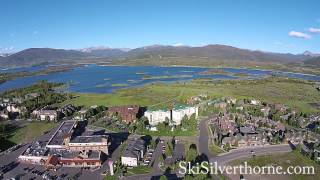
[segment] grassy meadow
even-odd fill
[[[271,103],[279,103],[287,105],[292,108],[307,113],[316,112],[320,112],[320,110],[313,107],[310,103],[320,102],[320,92],[315,88],[313,83],[305,81],[283,78],[279,78],[269,77],[271,78],[256,80],[228,80],[220,81],[209,79],[198,79],[187,82],[179,82],[170,84],[160,83],[154,83],[146,85],[142,87],[123,89],[111,94],[75,94],[76,98],[67,101],[66,103],[74,103],[77,105],[91,106],[92,105],[104,105],[108,106],[119,105],[125,105],[134,104],[144,106],[149,106],[164,107],[174,103],[186,103],[187,99],[193,96],[205,93],[209,95],[212,98],[225,97],[229,96],[239,98],[252,98]]]
[[[57,127],[58,124],[57,123],[49,122],[32,122],[27,124],[23,127],[21,128],[19,128],[11,134],[13,135],[8,138],[8,139],[16,144],[22,143],[26,143],[31,141],[34,140],[35,137],[38,137],[47,131],[48,131],[56,127]]]

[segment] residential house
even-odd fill
[[[259,110],[265,115],[263,116],[267,117],[268,116],[271,108],[267,106],[264,107]]]
[[[258,100],[252,99],[250,102],[251,105],[259,105],[261,102]]]
[[[226,97],[226,102],[229,104],[236,104],[237,100],[238,99],[234,98],[228,97],[227,99]]]
[[[226,133],[234,134],[237,130],[237,129],[235,121],[231,120],[230,120],[228,116],[224,116],[222,117],[218,117],[216,120],[216,125],[220,130],[223,134],[228,134]]]
[[[138,139],[129,139],[125,150],[121,156],[121,164],[125,166],[133,167],[137,167],[139,164],[139,163],[143,158],[146,151],[146,145],[144,140],[140,138],[136,138]]]
[[[251,125],[247,125],[245,126],[241,126],[239,129],[240,133],[244,134],[242,135],[251,134],[256,134],[257,132],[256,131],[256,127]]]
[[[214,106],[215,108],[226,109],[227,105],[227,103],[223,102],[218,102],[220,103],[215,103]]]
[[[281,104],[275,104],[274,106],[275,110],[282,112],[286,112],[287,108],[285,105]]]
[[[253,146],[261,146],[266,144],[266,140],[264,136],[261,134],[248,134],[246,135],[247,139],[248,146],[252,147]]]
[[[28,93],[30,94],[26,94],[24,98],[27,100],[36,98],[40,96],[40,94],[38,93]]]
[[[0,119],[4,119],[4,120],[9,118],[8,114],[4,112],[6,111],[3,110],[1,111],[0,112]]]
[[[12,98],[12,102],[14,103],[21,104],[23,101],[23,99],[19,97],[14,97],[16,98]]]
[[[241,134],[237,134],[236,139],[236,143],[238,148],[243,148],[247,147],[247,142],[244,135],[243,137]]]
[[[22,110],[18,105],[14,104],[11,104],[7,106],[6,109],[8,112],[13,113],[21,113],[22,111]]]
[[[51,121],[57,121],[59,117],[58,116],[58,112],[55,110],[34,110],[32,113],[33,116],[38,119],[42,121],[46,121],[44,120]]]

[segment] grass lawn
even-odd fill
[[[224,97],[228,96],[238,98],[253,98],[272,103],[281,103],[297,110],[308,113],[313,112],[320,112],[320,110],[314,107],[309,103],[320,102],[320,92],[316,90],[313,84],[305,81],[282,78],[267,78],[269,79],[257,80],[237,80],[215,81],[210,79],[206,80],[195,80],[188,82],[179,82],[172,84],[157,83],[155,84],[149,84],[143,87],[123,89],[111,94],[75,94],[79,96],[65,103],[71,102],[77,105],[83,105],[87,106],[96,105],[104,105],[108,106],[119,105],[125,105],[134,104],[142,106],[155,106],[161,108],[169,105],[173,103],[186,103],[189,97],[205,93],[213,98]]]
[[[45,132],[50,130],[57,126],[58,124],[51,122],[33,122],[29,123],[23,127],[16,130],[11,134],[13,134],[10,138],[9,136],[9,140],[17,144],[22,143],[30,142],[31,141],[35,138],[41,135]]]
[[[234,161],[229,164],[234,165],[240,165],[242,162],[247,161],[249,166],[265,166],[269,165],[278,166],[282,166],[285,171],[289,166],[313,166],[315,170],[315,175],[273,175],[269,175],[270,177],[274,177],[274,179],[278,179],[307,180],[312,180],[319,176],[320,174],[320,165],[309,159],[300,154],[298,151],[292,151],[294,152],[287,153],[268,155],[258,156],[254,158],[245,159],[241,159]]]
[[[138,174],[146,174],[151,172],[152,171],[152,167],[146,166],[136,166],[138,167],[134,167],[131,169],[127,168],[127,172],[126,172],[125,176],[128,176]]]
[[[221,149],[221,148],[216,145],[211,143],[210,141],[209,144],[210,142],[209,147],[210,152],[214,155],[217,155],[225,152],[227,152]]]

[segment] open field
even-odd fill
[[[254,158],[245,159],[241,159],[231,162],[230,165],[239,165],[245,161],[248,163],[248,166],[266,166],[271,165],[276,166],[280,166],[285,170],[290,166],[301,166],[299,167],[308,166],[313,166],[315,171],[315,175],[296,175],[298,174],[292,175],[259,175],[261,176],[255,175],[245,176],[245,178],[250,180],[253,179],[265,179],[284,180],[282,179],[289,180],[309,180],[318,179],[314,177],[316,177],[320,175],[320,165],[315,163],[315,162],[302,155],[297,151],[294,151],[289,153],[275,154],[270,155],[258,156]],[[238,179],[239,174],[233,177]]]
[[[13,132],[11,137],[8,139],[16,144],[29,142],[33,140],[34,138],[38,137],[47,131],[48,131],[57,126],[57,124],[56,123],[48,122],[31,122],[33,123],[29,123],[22,127],[17,129]]]
[[[229,96],[239,98],[252,98],[257,99],[271,103],[279,103],[287,105],[294,109],[308,113],[313,112],[320,112],[320,110],[310,103],[320,102],[320,92],[315,89],[314,84],[306,81],[283,78],[267,78],[269,79],[255,80],[235,80],[217,81],[210,79],[198,79],[188,82],[179,82],[171,84],[158,83],[154,84],[150,84],[143,87],[123,89],[111,94],[76,94],[77,97],[71,100],[67,101],[79,105],[89,106],[94,105],[107,105],[105,106],[121,105],[136,104],[142,106],[156,106],[163,107],[175,103],[186,103],[187,99],[193,96],[205,93],[209,95],[212,98],[225,97]]]

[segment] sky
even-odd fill
[[[209,44],[223,44],[248,49],[275,52],[302,54],[306,50],[316,53],[320,53],[320,0],[314,0],[191,0],[58,0],[0,0],[0,52],[14,52],[33,47],[44,47],[70,49],[77,49],[96,46],[103,46],[115,48],[134,48],[156,44],[201,46]]]

